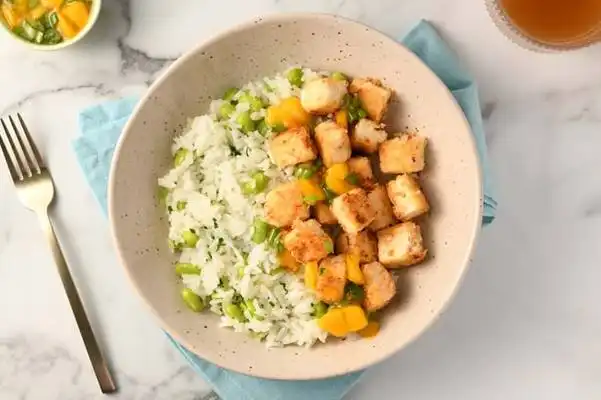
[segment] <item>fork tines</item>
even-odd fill
[[[39,175],[45,168],[41,157],[32,139],[28,129],[21,115],[17,112],[17,118],[19,122],[19,128],[16,123],[13,116],[8,116],[8,124],[5,117],[0,119],[3,130],[0,134],[0,148],[5,160],[13,181],[21,181],[35,175]]]

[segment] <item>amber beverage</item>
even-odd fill
[[[601,0],[489,0],[489,9],[498,26],[516,42],[541,50],[559,50],[583,47],[601,40]]]

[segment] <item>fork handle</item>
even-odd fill
[[[71,275],[47,212],[38,212],[38,216],[44,232],[48,241],[66,294],[68,299],[82,338],[89,358],[102,392],[106,394],[111,393],[116,391],[116,387],[89,322],[86,313]]]

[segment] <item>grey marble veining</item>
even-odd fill
[[[60,196],[53,211],[60,237],[94,325],[122,390],[114,399],[139,400],[185,399],[214,400],[214,394],[168,343],[153,317],[134,295],[116,259],[105,220],[79,172],[69,143],[77,136],[77,111],[110,98],[142,93],[169,63],[201,40],[256,15],[285,11],[318,11],[335,13],[365,22],[397,38],[421,17],[434,21],[478,79],[500,209],[497,221],[483,232],[474,261],[454,302],[437,323],[409,348],[372,369],[347,398],[354,400],[372,398],[527,400],[601,399],[601,267],[601,173],[601,101],[600,46],[562,55],[533,54],[509,43],[489,21],[482,1],[408,0],[310,0],[301,2],[289,0],[178,0],[177,6],[166,8],[164,2],[145,0],[104,0],[100,20],[85,42],[59,53],[34,53],[0,35],[0,114],[22,111],[54,175]],[[18,203],[4,168],[0,168],[0,400],[51,400],[101,399],[56,272],[34,216]]]

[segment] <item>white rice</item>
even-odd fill
[[[262,216],[266,193],[289,178],[291,171],[280,171],[273,163],[267,151],[266,140],[270,135],[262,136],[259,132],[243,133],[236,121],[237,116],[248,109],[248,103],[237,103],[236,109],[227,121],[218,120],[218,111],[224,101],[216,100],[210,105],[208,114],[191,119],[181,135],[175,139],[172,148],[173,154],[181,148],[188,150],[185,160],[159,180],[159,185],[169,190],[166,201],[169,210],[169,239],[176,243],[181,242],[183,232],[193,230],[199,237],[196,247],[182,249],[179,261],[200,266],[201,275],[182,275],[183,284],[204,299],[208,309],[221,316],[221,326],[264,339],[267,346],[280,346],[290,344],[309,346],[318,341],[325,341],[327,334],[319,328],[312,314],[316,298],[297,275],[280,271],[275,252],[264,245],[257,245],[250,240],[254,218]],[[299,89],[291,85],[283,73],[246,84],[242,89],[270,104],[276,104],[282,99],[293,95],[298,96]],[[260,170],[270,179],[269,186],[262,194],[246,196],[242,193],[240,184],[248,180],[251,172]],[[255,309],[254,316],[245,308],[245,323],[223,314],[224,305],[241,299],[252,302]],[[304,68],[305,82],[320,75],[315,72]],[[250,114],[254,121],[265,117],[265,109]],[[188,203],[183,210],[178,210],[178,202]]]

